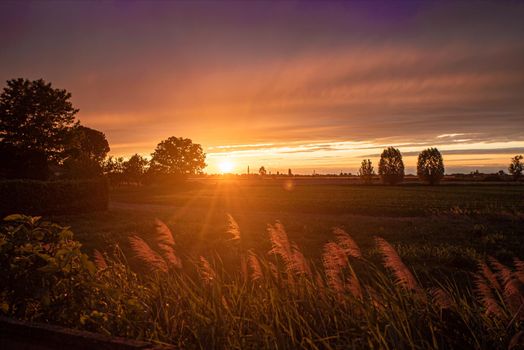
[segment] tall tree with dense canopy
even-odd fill
[[[524,169],[524,164],[520,161],[524,158],[523,157],[522,155],[517,155],[511,159],[511,162],[508,168],[509,173],[514,177],[515,181],[517,181],[522,175],[522,173]]]
[[[379,174],[383,182],[389,184],[393,185],[402,182],[404,177],[404,165],[401,154],[399,150],[393,147],[388,147],[382,152],[381,157],[379,164]]]
[[[183,176],[201,173],[205,166],[205,155],[200,144],[194,144],[191,139],[179,137],[171,137],[159,143],[152,155],[150,163],[150,172],[158,174]]]
[[[27,151],[43,154],[49,160],[59,161],[63,160],[67,137],[71,129],[75,124],[75,114],[79,111],[73,107],[70,100],[71,94],[65,90],[53,88],[51,84],[41,79],[32,81],[20,78],[7,81],[7,85],[0,96],[0,142],[11,147]]]
[[[444,168],[443,159],[441,154],[437,148],[428,148],[420,153],[418,157],[417,168],[417,174],[419,179],[432,185],[438,184],[444,175]]]
[[[359,175],[364,182],[364,183],[369,184],[372,182],[373,177],[375,174],[374,169],[370,160],[371,159],[369,159],[362,160],[360,169],[359,170]]]
[[[92,160],[100,164],[101,165],[107,154],[110,150],[109,144],[104,133],[94,129],[80,125],[78,125],[71,129],[70,134],[70,140],[67,147],[69,148],[68,154],[75,158],[83,156]]]
[[[70,130],[65,152],[66,158],[63,163],[63,167],[65,171],[64,176],[72,178],[91,178],[99,176],[103,173],[103,161],[110,149],[104,133],[81,125],[77,125]]]

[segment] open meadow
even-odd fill
[[[229,249],[227,229],[227,213],[239,223],[244,246],[263,254],[271,248],[267,236],[267,225],[280,221],[291,239],[296,242],[309,259],[319,260],[324,244],[333,238],[333,228],[343,228],[372,257],[378,256],[373,242],[376,236],[386,239],[398,249],[400,256],[422,276],[427,273],[434,275],[444,271],[447,276],[476,269],[479,261],[491,255],[508,264],[515,257],[524,258],[523,222],[524,218],[524,187],[510,184],[450,184],[432,187],[420,185],[388,186],[375,185],[371,186],[348,185],[344,180],[307,178],[250,180],[218,177],[214,179],[196,180],[177,187],[121,187],[110,191],[110,211],[53,217],[52,220],[71,227],[88,252],[106,249],[117,242],[128,253],[128,237],[135,234],[146,239],[154,238],[154,219],[158,218],[167,224],[174,234],[181,254],[191,257],[218,253],[225,262],[232,253]]]
[[[186,348],[424,349],[517,349],[522,343],[524,264],[523,221],[523,186],[512,184],[488,184],[450,183],[438,186],[411,184],[396,186],[347,184],[343,179],[281,178],[249,179],[226,176],[194,180],[171,187],[118,187],[111,190],[108,211],[46,217],[50,221],[70,227],[87,256],[80,252],[68,229],[25,217],[11,216],[6,233],[13,239],[22,232],[32,242],[23,244],[23,255],[47,256],[47,264],[33,282],[59,279],[48,286],[52,302],[43,294],[33,310],[25,308],[26,318],[50,317],[62,325]],[[54,237],[59,248],[53,258],[28,249],[44,246],[38,241],[43,236]]]

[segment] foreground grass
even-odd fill
[[[375,237],[374,249],[381,262],[376,264],[345,231],[335,228],[331,240],[323,246],[320,262],[311,261],[289,237],[281,223],[269,225],[267,231],[269,251],[255,254],[237,222],[230,215],[225,227],[227,254],[210,251],[205,255],[187,256],[176,241],[177,237],[161,220],[154,223],[154,235],[147,241],[135,235],[129,238],[133,253],[142,264],[143,273],[133,271],[118,246],[95,254],[97,269],[79,251],[68,230],[33,218],[13,217],[1,236],[0,260],[9,284],[0,283],[3,311],[19,317],[59,323],[106,333],[170,343],[186,348],[280,348],[337,349],[341,348],[422,349],[462,348],[503,349],[521,347],[524,295],[524,262],[516,258],[512,269],[491,258],[487,263],[480,261],[473,284],[459,287],[451,281],[443,282],[430,278],[422,282],[402,260],[395,248],[382,238]],[[48,288],[45,295],[30,292],[26,283],[28,279]],[[24,297],[11,291],[18,288],[25,292]]]

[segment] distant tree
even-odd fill
[[[524,158],[523,157],[522,155],[515,155],[511,160],[511,162],[508,168],[509,173],[514,177],[515,181],[519,181],[518,180],[522,175],[523,169],[524,171],[524,166],[522,162],[520,161]]]
[[[79,158],[80,156],[84,156],[100,164],[102,163],[110,149],[109,145],[104,133],[97,130],[80,125],[78,125],[71,129],[68,143],[68,155],[74,158]]]
[[[102,162],[102,167],[103,173],[108,177],[110,182],[112,186],[121,185],[124,180],[123,172],[124,174],[124,158],[120,157],[116,158],[116,157],[111,156]]]
[[[65,90],[53,88],[51,84],[41,79],[33,81],[25,79],[13,79],[7,81],[7,85],[0,96],[0,139],[2,144],[28,152],[34,152],[43,154],[49,160],[60,162],[64,159],[64,150],[66,146],[66,140],[71,129],[75,124],[75,114],[79,111],[73,107],[70,100],[71,94]]]
[[[444,175],[444,168],[443,159],[441,154],[437,148],[428,148],[420,153],[418,157],[417,168],[417,174],[420,179],[421,180],[428,183],[432,185],[438,184]]]
[[[288,176],[293,176],[292,171],[289,167],[288,172]]]
[[[379,164],[379,174],[383,182],[393,185],[402,182],[404,175],[404,165],[402,160],[402,156],[399,150],[393,147],[388,147],[382,152],[381,157]]]
[[[154,174],[183,176],[201,173],[205,166],[205,155],[202,149],[201,145],[193,143],[190,139],[178,137],[171,137],[158,144],[152,155],[150,163],[150,171]]]
[[[86,154],[81,154],[76,157],[72,157],[65,159],[61,168],[63,170],[60,177],[74,179],[79,179],[94,178],[102,175],[103,171],[102,164],[90,158]]]
[[[135,154],[123,163],[123,175],[126,182],[132,182],[138,184],[142,183],[143,178],[147,171],[147,167],[149,163],[147,159],[138,154]]]
[[[261,166],[259,169],[259,173],[261,176],[265,176],[267,173],[267,172],[264,166]]]
[[[372,181],[373,177],[375,174],[374,169],[370,160],[371,159],[366,159],[368,160],[362,160],[360,169],[359,170],[359,174],[360,178],[365,182],[363,183],[370,184]]]
[[[98,176],[103,173],[103,161],[110,149],[104,133],[81,125],[78,125],[70,130],[65,153],[69,156],[63,161],[63,167],[65,171],[65,176],[72,178],[90,178]]]

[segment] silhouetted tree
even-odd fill
[[[170,137],[158,144],[155,150],[152,154],[149,171],[154,174],[183,176],[201,173],[205,166],[205,155],[200,144],[193,144],[192,140],[185,138]]]
[[[100,166],[110,149],[109,145],[104,133],[97,130],[80,125],[78,125],[71,129],[68,144],[68,155],[74,158],[84,156],[100,164]]]
[[[143,178],[147,170],[147,167],[149,163],[147,159],[138,154],[135,154],[123,163],[123,175],[126,182],[133,182],[138,184],[142,183]]]
[[[369,184],[372,182],[373,177],[375,174],[374,169],[370,160],[371,159],[366,159],[368,160],[362,160],[360,169],[359,170],[359,175],[361,179],[362,179],[364,183]]]
[[[382,152],[381,157],[379,164],[379,174],[383,182],[393,185],[402,182],[404,175],[404,165],[402,160],[402,156],[399,150],[393,147],[388,147]]]
[[[59,177],[74,179],[79,179],[94,178],[102,175],[103,172],[102,165],[84,154],[80,154],[80,155],[74,158],[70,158],[66,159],[63,163],[62,169],[62,173]]]
[[[521,176],[524,169],[524,164],[520,161],[524,158],[523,157],[522,155],[515,155],[511,160],[511,162],[508,168],[509,173],[514,177],[515,181],[519,181],[518,180]]]
[[[288,172],[288,176],[293,176],[292,171],[289,167]]]
[[[110,156],[103,162],[102,167],[103,172],[109,179],[111,186],[121,185],[124,180],[123,171],[124,173],[124,158],[120,157],[116,158],[117,157]]]
[[[264,176],[268,173],[267,172],[264,166],[261,166],[259,169],[259,174],[260,176]]]
[[[444,168],[443,159],[441,154],[437,148],[428,148],[420,153],[418,157],[417,168],[417,174],[420,180],[424,181],[432,185],[438,184],[444,175]]]
[[[91,178],[101,175],[103,171],[102,166],[103,161],[110,149],[104,133],[81,125],[78,125],[70,130],[65,153],[69,156],[64,161],[65,176],[72,178]]]
[[[52,88],[51,84],[41,79],[33,81],[24,79],[7,80],[7,85],[0,96],[0,142],[23,151],[41,153],[49,160],[62,161],[67,138],[72,126],[75,124],[75,114],[79,111],[70,103],[71,94],[65,90]]]

